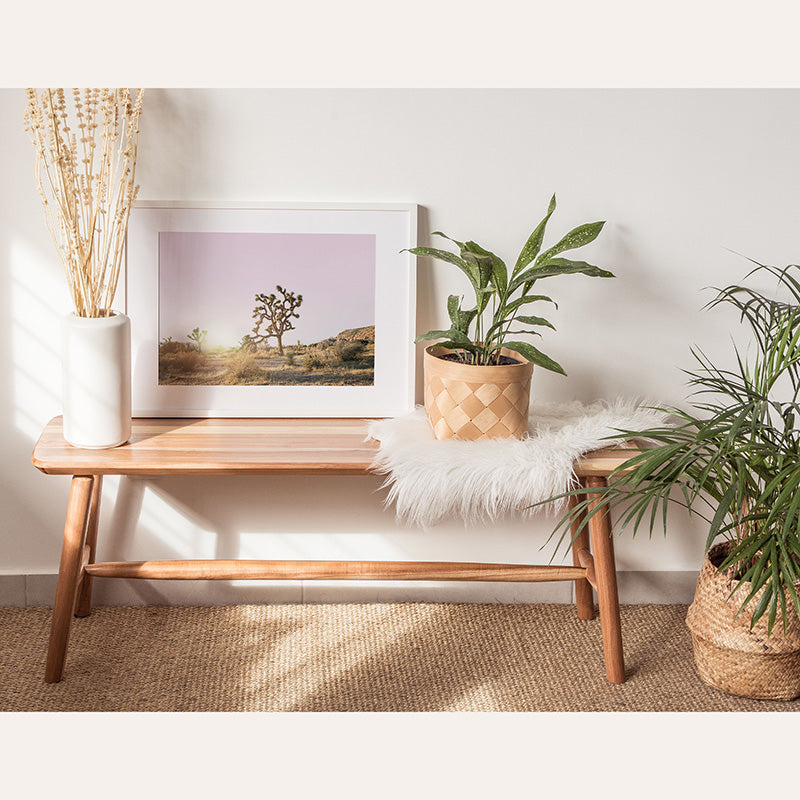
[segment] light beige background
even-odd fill
[[[738,280],[749,267],[742,255],[781,266],[796,260],[800,166],[796,152],[800,123],[800,92],[790,90],[147,90],[137,177],[143,199],[214,201],[414,202],[423,207],[420,244],[437,228],[459,239],[472,238],[512,262],[555,191],[560,205],[549,226],[552,238],[587,220],[607,219],[602,236],[585,250],[585,259],[616,272],[615,281],[570,276],[547,285],[561,307],[540,346],[567,368],[568,378],[535,371],[532,391],[536,399],[554,400],[641,397],[657,402],[682,402],[687,393],[681,369],[692,367],[688,348],[695,343],[722,362],[730,358],[731,316],[699,310],[711,295],[702,288]],[[106,480],[99,558],[256,557],[547,561],[548,520],[508,520],[489,528],[468,528],[455,521],[427,531],[398,527],[383,506],[377,478],[283,478]],[[22,127],[24,91],[0,89],[0,370],[0,431],[0,575],[0,603],[49,603],[59,554],[69,479],[40,475],[30,464],[30,451],[42,426],[60,411],[59,320],[70,309],[61,268],[46,230],[33,176],[34,154]],[[107,602],[231,602],[250,599],[301,601],[362,599],[569,600],[570,585],[382,584],[185,585],[165,582],[152,586],[132,583],[97,589]],[[667,538],[623,535],[616,544],[624,600],[685,601],[702,554],[703,530],[675,512]],[[446,264],[419,262],[417,331],[444,325],[446,295],[467,291],[460,274]],[[421,402],[421,366],[417,367],[417,399]]]

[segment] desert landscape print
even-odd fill
[[[159,385],[232,385],[245,386],[340,385],[374,385],[375,331],[375,235],[368,234],[205,232],[173,232],[159,232],[159,324],[158,373]]]

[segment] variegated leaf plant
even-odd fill
[[[580,273],[593,277],[614,277],[612,273],[583,261],[572,261],[559,255],[588,244],[598,236],[605,223],[601,221],[577,226],[550,248],[542,251],[546,226],[556,208],[556,198],[553,194],[546,214],[525,243],[510,274],[506,265],[496,254],[471,241],[463,242],[453,239],[438,230],[432,234],[447,239],[458,247],[459,253],[428,247],[416,247],[408,251],[417,256],[434,258],[455,265],[466,275],[475,293],[475,307],[468,309],[462,308],[462,299],[455,295],[448,296],[447,309],[451,324],[448,330],[431,330],[417,337],[415,341],[440,340],[441,345],[455,350],[466,364],[491,365],[499,363],[499,351],[504,348],[518,353],[535,365],[562,374],[566,374],[562,366],[528,342],[511,338],[520,335],[542,335],[534,328],[547,327],[555,330],[555,326],[543,317],[520,313],[524,307],[537,302],[548,302],[558,307],[552,297],[532,292],[537,281],[554,276]]]

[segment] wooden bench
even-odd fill
[[[134,419],[131,441],[121,447],[104,450],[78,449],[64,442],[60,416],[48,423],[33,451],[32,463],[45,474],[72,475],[44,681],[57,683],[62,678],[72,618],[90,614],[93,577],[195,580],[300,580],[559,581],[575,581],[577,616],[586,620],[594,618],[593,586],[597,593],[607,678],[615,684],[625,680],[613,542],[608,514],[596,514],[572,544],[573,566],[448,562],[266,560],[181,560],[95,563],[103,475],[136,476],[247,475],[367,475],[379,443],[367,439],[367,419]],[[584,486],[604,486],[609,473],[630,456],[630,452],[611,449],[591,452],[575,464],[575,472]]]

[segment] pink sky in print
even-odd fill
[[[254,322],[252,315],[256,293],[271,294],[277,285],[304,297],[294,328],[284,336],[284,345],[311,344],[336,335],[344,329],[375,325],[375,236],[370,234],[322,234],[199,232],[160,232],[159,237],[159,340],[168,337],[183,342],[194,327],[208,330],[206,346],[236,346],[242,336],[251,332]]]

